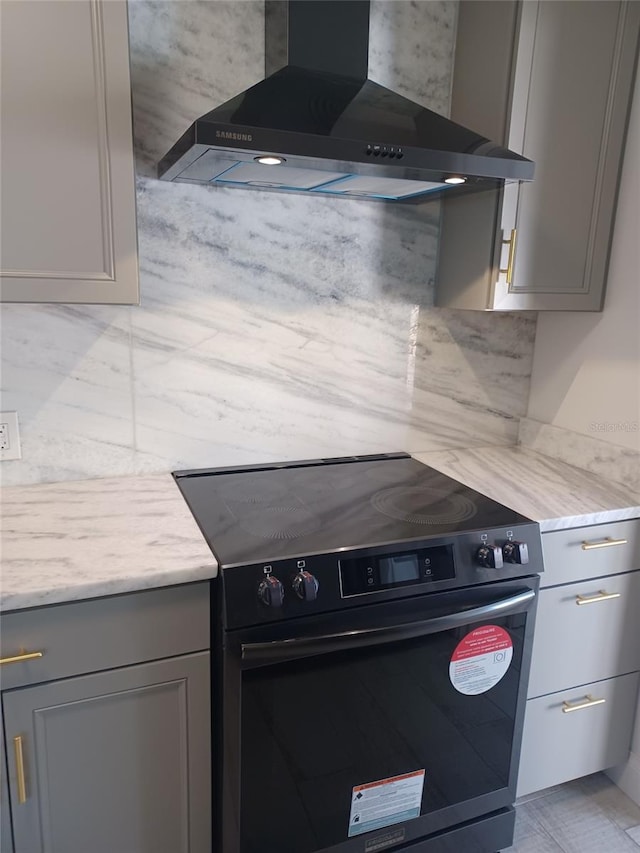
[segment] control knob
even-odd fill
[[[316,599],[319,585],[317,580],[310,572],[302,570],[294,577],[292,585],[294,592],[298,598],[304,601],[311,601]]]
[[[488,568],[499,569],[503,567],[503,555],[501,547],[485,543],[479,547],[476,555],[476,559],[479,565],[484,568]]]
[[[265,579],[261,581],[258,587],[258,598],[263,604],[269,607],[282,607],[284,599],[284,588],[282,583],[273,575],[268,575]]]
[[[508,563],[525,564],[529,563],[528,547],[526,543],[509,540],[502,545],[502,549],[504,561]]]

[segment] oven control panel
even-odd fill
[[[423,595],[450,589],[522,577],[543,571],[541,539],[538,525],[533,522],[513,527],[471,531],[445,537],[434,537],[357,549],[278,559],[271,562],[221,567],[225,626],[227,630],[334,611],[401,598]]]

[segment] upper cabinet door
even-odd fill
[[[2,226],[0,298],[8,302],[138,303],[138,272],[127,11],[126,0],[1,0],[1,208]]]
[[[640,22],[640,3],[609,0],[559,0],[553,2],[490,2],[461,0],[451,117],[524,154],[537,163],[533,183],[507,185],[504,190],[443,200],[436,305],[485,310],[602,310],[627,122],[633,86]]]

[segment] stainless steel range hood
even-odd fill
[[[196,120],[158,165],[158,176],[164,180],[284,192],[301,192],[419,204],[441,194],[495,187],[506,181],[532,180],[534,163],[368,79],[369,0],[268,0],[265,4],[267,78]]]

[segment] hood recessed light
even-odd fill
[[[284,158],[279,157],[270,155],[271,156],[264,156],[256,157],[255,160],[261,164],[270,166],[283,164]]]
[[[445,183],[456,185],[465,183],[467,179],[465,177],[457,176],[452,176],[444,179]]]

